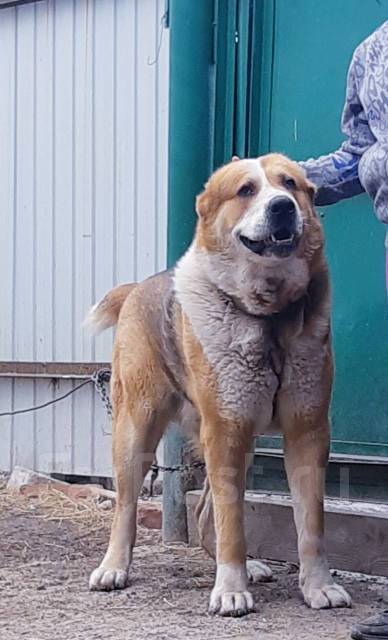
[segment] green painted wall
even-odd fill
[[[282,151],[299,160],[335,150],[341,142],[340,119],[344,98],[347,67],[355,46],[388,17],[388,0],[214,0],[170,0],[170,11],[173,18],[171,31],[170,152],[168,252],[170,265],[181,255],[191,238],[195,222],[194,199],[211,169],[229,160],[234,153],[253,156],[272,150]],[[365,195],[322,210],[333,285],[334,341],[336,360],[336,379],[332,412],[333,450],[341,453],[388,456],[388,311],[384,281],[384,228],[375,220],[371,204]],[[272,439],[267,444],[279,444]]]
[[[388,313],[384,277],[384,227],[375,219],[371,201],[364,195],[322,210],[333,288],[333,304],[334,342],[336,361],[336,378],[332,411],[333,451],[347,453],[388,456]],[[388,0],[326,0],[322,2],[299,0],[275,0],[273,21],[266,25],[273,34],[272,90],[267,94],[267,104],[271,113],[268,136],[270,149],[284,152],[297,159],[313,157],[335,150],[343,139],[340,129],[340,117],[344,100],[347,70],[354,47],[388,17]]]
[[[172,266],[183,253],[191,241],[196,222],[195,205],[195,197],[201,190],[211,171],[212,165],[213,115],[211,106],[213,102],[213,75],[214,71],[213,56],[213,3],[206,0],[169,0],[170,52],[169,131],[169,184],[168,207],[168,265]]]
[[[169,140],[168,234],[167,258],[169,267],[174,265],[191,241],[196,222],[195,197],[202,189],[212,169],[214,56],[213,43],[213,4],[207,0],[168,0],[168,19],[170,35]],[[187,541],[187,520],[184,494],[186,490],[184,474],[168,473],[164,477],[163,502],[163,538],[165,542]],[[171,466],[183,464],[185,455],[185,440],[173,424],[164,436],[164,463]]]

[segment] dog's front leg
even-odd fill
[[[202,494],[195,511],[199,536],[201,545],[212,558],[216,559],[216,544],[214,520],[214,516],[213,501],[208,478],[206,478]],[[272,572],[269,566],[260,560],[256,559],[247,558],[246,565],[249,582],[253,583],[264,582],[269,582],[272,578]]]
[[[300,586],[306,603],[313,608],[324,608],[350,606],[351,598],[342,587],[334,582],[329,570],[324,545],[324,499],[325,471],[328,458],[329,444],[329,427],[326,421],[315,426],[309,419],[303,420],[299,419],[292,428],[285,431],[284,448],[286,469],[294,506],[294,516],[298,537],[298,547],[300,562]]]
[[[243,509],[245,482],[245,457],[249,447],[250,438],[246,436],[244,426],[213,420],[202,425],[201,432],[209,481],[213,499],[216,536],[216,556],[217,568],[215,585],[211,593],[209,612],[225,616],[241,616],[253,610],[253,599],[248,590],[248,579],[246,567],[246,550],[243,519]]]

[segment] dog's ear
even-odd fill
[[[230,161],[234,162],[240,160],[240,159],[237,155],[233,155],[232,158],[232,160]]]
[[[311,203],[314,208],[315,203],[315,199],[317,191],[318,190],[315,184],[314,184],[306,178],[305,177],[306,185],[306,190],[309,196]]]
[[[210,203],[210,199],[206,189],[205,190],[199,194],[196,198],[196,211],[198,216],[203,219],[207,218],[210,212],[211,207]]]
[[[316,194],[318,189],[317,189],[316,185],[311,182],[307,177],[307,172],[304,167],[298,165],[298,168],[302,171],[305,183],[305,189],[308,195],[313,206],[314,208],[315,198]]]

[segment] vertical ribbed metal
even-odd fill
[[[116,283],[142,279],[166,267],[169,31],[162,30],[163,0],[52,0],[0,10],[0,228],[0,361],[109,361],[113,334],[107,333],[94,341],[80,327],[89,306]],[[95,404],[92,389],[87,388],[55,408],[6,421],[2,434],[6,446],[0,447],[0,469],[17,462],[47,470],[101,474],[110,468],[110,440],[103,432],[99,403]],[[59,392],[50,382],[0,379],[0,409],[41,402]],[[60,382],[61,390],[73,382]]]
[[[0,10],[0,89],[2,100],[0,111],[0,196],[2,231],[0,235],[0,258],[3,285],[0,289],[0,360],[88,361],[92,359],[92,342],[79,328],[89,306],[108,289],[118,282],[143,278],[166,266],[167,123],[168,91],[168,30],[160,31],[164,0],[51,0]],[[99,360],[109,359],[111,336],[97,340],[94,357]]]

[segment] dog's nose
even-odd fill
[[[268,208],[271,215],[276,216],[283,219],[290,218],[295,215],[296,210],[294,202],[290,198],[282,196],[277,196],[270,201]]]

